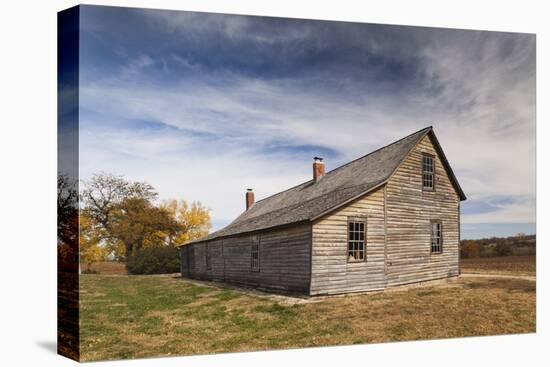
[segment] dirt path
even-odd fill
[[[469,277],[488,278],[501,278],[518,279],[532,281],[536,281],[536,276],[522,275],[505,274],[501,274],[493,273],[495,274],[468,273],[463,273],[459,276],[467,278]]]

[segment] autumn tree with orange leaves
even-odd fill
[[[92,219],[85,214],[81,213],[79,218],[80,226],[79,240],[80,258],[80,262],[88,265],[86,270],[90,271],[92,263],[105,260],[108,254],[108,249],[100,244],[99,236],[92,223]]]
[[[83,204],[81,220],[81,241],[86,244],[84,248],[87,259],[97,259],[103,255],[97,246],[113,254],[116,259],[125,260],[132,256],[136,256],[142,249],[153,247],[173,247],[183,244],[188,241],[207,235],[211,227],[210,210],[197,201],[193,201],[190,205],[184,200],[169,200],[157,204],[158,194],[152,185],[142,182],[129,182],[121,176],[104,173],[95,174],[89,181],[84,183],[84,189],[81,196]]]
[[[171,246],[178,246],[192,240],[206,236],[209,232],[211,228],[210,209],[204,206],[198,201],[193,201],[190,206],[185,200],[169,200],[162,203],[160,207],[167,211],[176,221],[180,226],[180,230],[173,236],[168,236],[168,244]]]

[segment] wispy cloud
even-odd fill
[[[329,169],[432,123],[469,200],[464,203],[463,223],[533,223],[535,214],[535,36],[518,34],[404,27],[161,11],[131,11],[118,8],[90,8],[83,12],[83,63],[81,67],[81,171],[85,177],[98,169],[125,174],[134,179],[150,181],[164,196],[198,199],[212,207],[215,221],[220,225],[234,218],[244,208],[244,187],[254,187],[260,198],[309,179],[312,155],[325,155]]]

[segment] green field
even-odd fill
[[[459,279],[425,286],[374,293],[334,297],[305,299],[285,297],[213,286],[181,279],[174,275],[152,276],[96,275],[81,275],[81,360],[96,360],[196,354],[380,342],[513,333],[535,332],[535,281],[523,279],[463,277]]]

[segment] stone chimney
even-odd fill
[[[317,181],[321,178],[322,178],[325,172],[325,166],[323,160],[323,158],[319,157],[314,157],[313,168],[313,181]]]
[[[249,188],[248,188],[245,195],[246,199],[246,210],[247,210],[253,205],[255,200],[254,195],[253,189]]]

